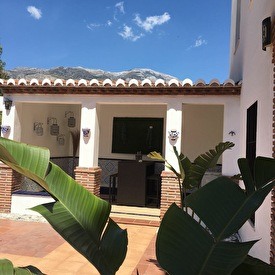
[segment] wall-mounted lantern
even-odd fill
[[[76,118],[75,120],[74,113],[71,111],[66,111],[65,113],[65,117],[70,114],[70,117],[68,119],[68,127],[72,128],[75,127],[76,123]]]
[[[43,123],[39,122],[35,122],[34,125],[34,130],[37,136],[43,136]]]
[[[64,145],[65,143],[65,135],[63,134],[59,134],[57,137],[57,141],[59,145]]]
[[[50,134],[54,136],[58,136],[59,132],[59,127],[57,123],[57,119],[56,118],[48,117],[47,120],[47,124],[50,124],[52,121],[52,125],[50,125]]]
[[[271,45],[271,17],[266,17],[262,22],[262,48],[265,52],[266,51],[266,47]]]
[[[10,110],[13,102],[11,102],[13,101],[7,98],[4,98],[4,102],[5,108],[6,110]]]
[[[82,128],[83,137],[87,137],[85,138],[89,137],[90,133],[90,129],[88,128]]]

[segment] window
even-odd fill
[[[256,156],[256,146],[257,126],[257,101],[247,109],[247,122],[246,143],[246,157],[248,160],[250,168],[253,174],[254,167],[254,163]],[[255,224],[255,214],[253,214],[250,218],[251,221],[254,226]]]
[[[253,167],[254,161],[256,157],[256,144],[257,124],[257,102],[256,102],[248,108],[247,113],[247,125],[246,144],[246,158],[248,159],[250,167],[253,171]]]

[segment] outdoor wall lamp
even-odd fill
[[[52,125],[50,127],[50,135],[57,136],[58,136],[59,132],[59,127],[57,123],[57,119],[56,118],[48,117],[47,120],[47,124],[50,124],[52,121]]]
[[[82,128],[83,136],[85,137],[89,137],[90,133],[90,129],[88,128]]]
[[[42,136],[43,134],[43,125],[42,127],[43,123],[39,122],[35,122],[34,125],[34,130],[37,135],[38,136]]]
[[[74,113],[71,111],[66,111],[65,113],[65,117],[67,117],[67,115],[71,114],[69,118],[68,119],[68,127],[72,128],[75,127],[76,121],[75,116],[74,118]]]
[[[57,137],[57,141],[59,145],[64,145],[65,143],[65,135],[63,134],[59,134]]]
[[[232,136],[236,135],[235,130],[234,132],[233,130],[228,133],[228,134]]]
[[[9,98],[4,98],[4,102],[5,108],[6,110],[10,110],[12,105],[12,100],[8,99]]]
[[[1,126],[1,131],[3,135],[8,134],[10,131],[11,127],[9,126]]]

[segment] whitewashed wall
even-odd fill
[[[273,108],[273,75],[272,54],[270,46],[266,51],[262,51],[262,20],[267,17],[275,15],[275,0],[269,0],[241,1],[241,18],[240,39],[238,45],[235,50],[235,13],[237,0],[232,0],[232,7],[231,57],[230,78],[237,81],[242,79],[241,108],[240,123],[241,121],[240,148],[241,156],[245,158],[246,152],[246,116],[247,110],[254,102],[258,101],[257,136],[257,142],[256,155],[271,157],[272,155],[273,130],[272,126]],[[241,235],[244,240],[261,239],[251,250],[251,254],[269,263],[270,239],[270,215],[271,201],[269,196],[256,214],[256,218],[255,227],[248,222],[241,230]]]
[[[219,143],[223,141],[223,126],[224,114],[222,105],[207,105],[183,104],[183,127],[182,146],[182,150],[183,154],[189,157],[192,161],[199,155],[209,150],[214,148]]]

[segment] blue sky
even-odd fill
[[[48,68],[60,66],[78,66],[95,69],[100,69],[114,72],[136,68],[148,68],[175,76],[181,80],[189,77],[194,81],[200,78],[209,81],[213,78],[217,78],[222,82],[228,78],[229,62],[230,17],[231,5],[231,0],[140,0],[136,1],[130,0],[119,1],[105,0],[31,0],[0,0],[0,43],[3,47],[2,60],[6,62],[6,69],[11,69],[17,67],[25,67]]]

